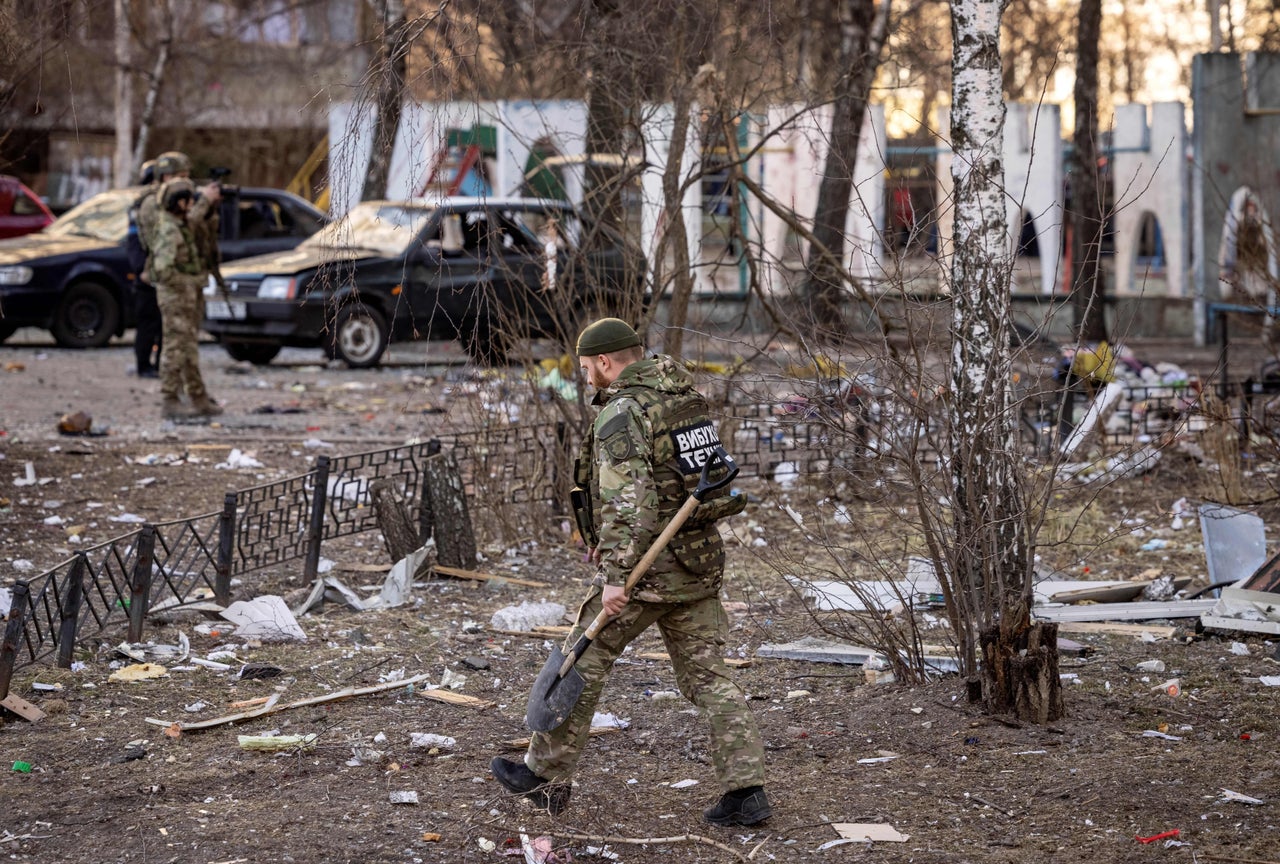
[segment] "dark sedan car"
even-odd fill
[[[134,305],[132,285],[137,276],[130,269],[124,243],[128,225],[128,209],[141,191],[140,187],[102,192],[70,210],[42,232],[0,242],[0,343],[21,326],[34,326],[49,329],[60,346],[78,348],[101,346],[133,324]],[[224,261],[292,248],[320,228],[328,217],[303,199],[278,189],[226,186],[221,205],[220,247]]]
[[[551,200],[448,198],[438,201],[364,202],[290,252],[242,260],[223,268],[228,293],[208,289],[204,329],[215,336],[233,358],[267,364],[283,346],[319,347],[353,367],[376,366],[390,340],[459,339],[473,358],[486,363],[501,363],[514,342],[525,337],[571,339],[583,322],[601,312],[633,314],[643,301],[643,258],[614,233],[585,224],[569,204]]]

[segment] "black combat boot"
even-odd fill
[[[771,816],[771,807],[762,786],[754,786],[725,793],[717,804],[704,812],[705,821],[711,824],[724,827],[735,826],[751,826],[763,821]]]
[[[491,772],[503,787],[513,793],[521,795],[535,804],[538,808],[547,810],[552,816],[557,816],[566,808],[570,797],[571,787],[567,784],[554,783],[536,775],[522,762],[515,762],[496,756],[491,763]]]

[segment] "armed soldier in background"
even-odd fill
[[[145,200],[155,197],[161,183],[155,174],[156,160],[147,160],[141,167],[139,182],[144,188],[134,201],[129,211],[128,233],[125,246],[130,269],[135,276],[134,297],[136,326],[135,343],[136,375],[141,378],[157,378],[159,357],[162,350],[162,334],[161,315],[156,297],[155,287],[144,279],[147,254],[138,214]]]
[[[160,369],[163,416],[167,419],[216,416],[223,411],[209,396],[199,370],[198,337],[201,298],[209,275],[187,220],[195,200],[195,188],[188,179],[178,178],[165,183],[157,197],[160,209],[151,239],[146,278],[155,285],[163,323],[163,350]],[[182,401],[183,393],[190,399],[190,405]]]

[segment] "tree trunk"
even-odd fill
[[[369,491],[372,502],[388,553],[393,564],[401,560],[422,546],[408,513],[406,506],[387,479],[381,478],[370,483]]]
[[[126,0],[114,0],[113,9],[115,18],[114,39],[115,67],[115,101],[114,110],[115,151],[113,163],[113,185],[118,188],[131,185],[136,166],[132,157],[133,92],[132,81],[130,32]]]
[[[1003,637],[1002,628],[996,627],[983,632],[981,642],[984,673],[984,688],[991,688],[983,694],[989,713],[1010,713],[1022,720],[1038,724],[1044,724],[1061,718],[1064,713],[1064,703],[1059,673],[1056,643],[1058,627],[1057,623],[1036,623],[1016,635],[1012,643]]]
[[[690,128],[691,88],[681,85],[676,90],[674,101],[674,116],[667,163],[663,176],[663,206],[666,213],[667,226],[654,263],[655,270],[659,270],[665,257],[665,249],[670,249],[673,257],[672,285],[668,316],[668,328],[663,335],[663,352],[674,357],[680,357],[683,349],[683,328],[687,321],[688,307],[694,284],[688,247],[688,230],[684,217],[682,179],[684,165],[682,159],[686,149]],[[656,284],[663,287],[666,279],[655,279]]]
[[[444,453],[427,458],[424,464],[424,482],[428,489],[433,517],[438,562],[443,565],[462,568],[474,567],[476,559],[476,545],[464,487],[456,461],[452,455]]]
[[[630,52],[621,50],[627,39],[625,18],[629,7],[621,0],[589,0],[588,67],[589,71],[586,152],[590,154],[609,154],[625,156],[630,149],[630,128],[639,105],[639,87]],[[624,231],[625,213],[622,201],[621,169],[589,162],[584,173],[585,194],[583,209],[593,222],[617,231]],[[588,249],[602,248],[612,242],[601,232],[593,232],[582,239]]]
[[[370,70],[376,110],[375,132],[361,196],[362,200],[376,200],[387,196],[387,186],[390,162],[403,107],[408,51],[408,28],[403,0],[376,0],[375,9],[382,26],[381,44],[376,58]]]
[[[1030,629],[1031,553],[1022,479],[1016,454],[1017,415],[1009,392],[1013,374],[1009,337],[1011,251],[1008,245],[1004,200],[1003,140],[1005,111],[1001,88],[1000,24],[1006,0],[968,0],[951,5],[953,45],[951,132],[955,209],[952,271],[953,337],[951,364],[953,402],[947,442],[952,490],[950,504],[954,535],[948,561],[949,608],[956,609],[954,622],[961,642],[962,668],[971,677],[980,675],[980,695],[988,712],[1019,711],[1009,693],[1051,691],[1047,670],[1056,669],[1056,643],[1045,646],[1055,661],[1016,667],[987,662],[974,669],[979,633],[984,657],[1016,657]]]
[[[134,147],[132,163],[139,166],[145,159],[159,94],[165,78],[172,43],[174,39],[174,24],[171,0],[164,0],[162,5],[163,33],[157,47],[140,118],[137,138]]]
[[[1105,279],[1100,266],[1100,250],[1104,226],[1105,203],[1101,188],[1097,152],[1098,76],[1101,0],[1081,0],[1077,34],[1077,65],[1074,92],[1075,122],[1071,179],[1071,256],[1072,268],[1071,295],[1078,340],[1099,342],[1107,339],[1104,299],[1105,295]]]
[[[822,341],[837,341],[848,331],[843,322],[842,281],[841,272],[845,255],[845,232],[857,153],[870,87],[875,75],[888,14],[887,0],[878,20],[876,0],[841,0],[839,10],[841,37],[838,63],[840,74],[835,85],[830,142],[813,218],[813,234],[818,243],[810,245],[807,264],[808,276],[804,290],[814,334]]]

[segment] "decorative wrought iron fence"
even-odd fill
[[[391,448],[336,457],[319,456],[310,472],[226,494],[221,512],[147,525],[80,552],[34,579],[13,585],[11,610],[0,648],[0,699],[7,695],[12,671],[57,652],[59,665],[70,665],[76,641],[127,617],[130,641],[140,641],[147,610],[158,604],[183,604],[211,593],[222,604],[229,603],[231,577],[302,559],[305,579],[315,579],[322,542],[377,528],[368,488],[375,480],[389,480],[424,529],[427,515],[423,497],[426,459],[447,450],[459,466],[469,497],[563,511],[578,437],[563,424],[525,424],[477,430]],[[928,440],[943,420],[891,399],[864,394],[854,399],[732,405],[719,416],[722,438],[741,466],[741,477],[774,478],[785,462],[796,476],[829,472],[837,460],[857,459],[870,452],[929,452]],[[1194,391],[1164,387],[1130,389],[1123,409],[1110,416],[1104,434],[1115,445],[1157,437],[1198,410]],[[1023,417],[1023,441],[1030,451],[1043,452],[1044,443],[1063,432],[1062,416],[1076,420],[1084,407],[1058,402],[1026,406]],[[1240,426],[1270,422],[1275,408],[1249,382],[1230,388]]]

